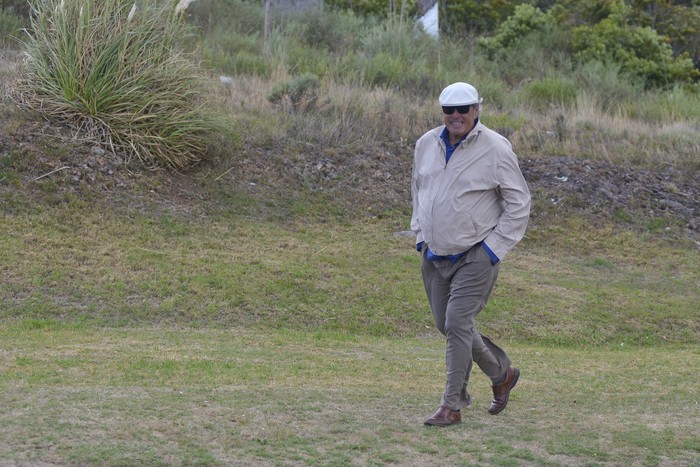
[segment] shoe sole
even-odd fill
[[[520,374],[520,370],[516,370],[516,374],[507,394],[506,397],[505,403],[503,405],[498,411],[494,412],[488,412],[492,415],[496,415],[502,412],[506,407],[509,401],[509,397],[510,393],[519,380]]]

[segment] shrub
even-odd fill
[[[206,148],[206,134],[211,127],[198,105],[198,75],[187,54],[177,47],[185,31],[181,11],[176,10],[174,1],[156,1],[142,0],[132,5],[120,0],[104,0],[100,2],[86,2],[75,0],[44,0],[33,5],[23,78],[19,86],[23,103],[51,117],[69,122],[86,138],[121,149],[150,165],[163,165],[178,169],[186,167],[199,160]]]
[[[687,92],[682,88],[678,87],[671,91],[663,93],[656,93],[649,91],[638,96],[637,99],[630,99],[623,107],[624,112],[627,117],[646,122],[657,124],[669,124],[669,122],[674,122],[686,120],[691,122],[700,123],[700,94]]]
[[[369,56],[374,56],[381,53],[385,53],[409,63],[416,61],[423,61],[425,57],[434,54],[437,49],[435,40],[422,31],[417,31],[408,23],[398,23],[389,21],[366,29],[360,42],[361,50]]]
[[[478,91],[480,96],[484,99],[484,106],[489,106],[499,110],[506,108],[511,109],[512,105],[508,100],[508,87],[506,83],[496,78],[487,76],[480,76],[471,81]]]
[[[499,24],[512,14],[516,6],[520,2],[511,0],[488,1],[470,0],[457,0],[448,2],[441,3],[441,15],[446,18],[441,20],[441,29],[449,33],[471,32],[476,33],[487,33],[494,30]]]
[[[572,29],[572,40],[575,56],[581,63],[592,60],[620,64],[623,71],[643,78],[647,87],[671,87],[677,83],[690,83],[699,76],[691,59],[686,56],[674,57],[673,48],[652,28],[627,25],[625,21],[630,9],[622,3],[616,7],[611,15],[593,26],[582,26]]]
[[[324,4],[330,6],[332,10],[338,12],[349,11],[364,17],[376,17],[385,18],[395,16],[402,14],[406,17],[413,17],[416,12],[416,2],[412,1],[404,2],[399,5],[399,2],[382,0],[364,0],[359,2],[351,0],[325,0]]]
[[[519,130],[525,123],[525,117],[516,117],[506,112],[502,113],[496,114],[486,114],[479,118],[487,126],[492,129],[509,138],[515,132]]]
[[[313,49],[299,44],[288,49],[287,54],[287,61],[288,69],[295,74],[312,74],[318,76],[324,76],[329,75],[335,72],[338,55],[323,49]]]
[[[526,4],[522,4],[515,7],[514,13],[499,25],[494,35],[490,37],[485,37],[477,39],[477,43],[486,50],[489,55],[493,57],[497,52],[507,49],[520,42],[526,36],[530,33],[550,29],[554,26],[554,19],[544,13],[539,9],[533,6]]]
[[[401,25],[394,22],[389,22],[369,28],[361,40],[362,59],[358,59],[357,65],[362,71],[362,75],[365,84],[399,89],[421,96],[428,94],[432,94],[443,85],[439,72],[428,59],[437,55],[437,49],[438,45],[435,40],[422,31],[418,31],[405,24]]]
[[[368,84],[375,86],[380,86],[397,87],[400,83],[405,73],[409,68],[408,64],[398,56],[385,52],[381,52],[371,58],[366,69],[366,77]]]
[[[274,86],[268,97],[269,101],[274,104],[283,106],[290,103],[292,111],[307,111],[314,108],[318,97],[318,90],[320,83],[319,78],[312,74],[304,74]]]
[[[27,0],[3,0],[2,4],[0,4],[0,9],[6,12],[14,15],[24,20],[28,19],[29,17],[30,2]]]
[[[521,99],[535,109],[543,111],[552,106],[570,106],[575,104],[577,96],[576,87],[571,80],[564,78],[549,77],[531,82],[524,85],[519,93]]]
[[[542,78],[567,71],[571,69],[570,52],[570,38],[556,23],[554,17],[531,5],[521,4],[516,7],[514,13],[498,26],[493,36],[476,38],[480,53],[485,54],[489,61],[486,65],[506,82],[516,85],[524,80]]]
[[[596,100],[601,106],[601,110],[606,112],[616,109],[626,102],[638,99],[644,88],[644,81],[628,73],[623,72],[620,65],[593,60],[578,65],[574,71],[573,78],[579,87],[585,90],[587,95]]]
[[[202,54],[208,66],[218,69],[226,73],[254,75],[268,77],[270,73],[269,63],[262,55],[261,39],[257,33],[249,35],[240,35],[230,31],[226,31],[218,26],[215,31],[210,32],[205,38]]]
[[[295,36],[300,37],[305,45],[315,50],[322,49],[341,54],[357,47],[363,32],[372,21],[343,12],[333,13],[321,10],[291,15],[288,27],[295,32]]]

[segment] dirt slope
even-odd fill
[[[178,213],[202,213],[224,209],[230,194],[245,195],[250,199],[291,200],[305,193],[316,193],[351,215],[364,216],[380,216],[389,211],[410,212],[410,182],[412,143],[350,151],[342,148],[290,148],[283,145],[273,149],[252,148],[231,155],[229,160],[203,164],[188,174],[173,174],[163,170],[150,171],[133,164],[127,166],[121,158],[103,150],[74,140],[69,129],[31,117],[18,110],[14,102],[4,93],[0,108],[0,210],[12,209],[11,199],[42,200],[57,204],[81,197],[99,197],[110,203],[133,208],[163,209]],[[687,174],[668,166],[654,171],[647,168],[617,166],[606,162],[562,157],[540,156],[536,158],[521,158],[520,163],[533,195],[532,225],[544,225],[568,216],[583,216],[593,222],[617,222],[621,228],[639,230],[675,238],[691,238],[700,248],[700,172]],[[12,60],[1,60],[0,83],[12,65]]]

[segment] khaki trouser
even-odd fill
[[[488,253],[478,244],[473,247],[453,265],[449,260],[427,261],[427,248],[423,247],[421,268],[424,285],[437,329],[446,337],[446,385],[441,404],[457,410],[469,405],[471,401],[467,389],[467,385],[472,366],[472,361],[476,362],[482,371],[495,383],[499,382],[512,363],[504,351],[476,329],[475,318],[484,307],[496,281],[500,262],[493,266]]]

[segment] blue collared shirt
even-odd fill
[[[449,138],[449,134],[446,126],[441,133],[440,137],[444,142],[446,146],[446,163],[447,163],[458,146],[466,139],[467,135],[463,136],[453,147],[451,144]]]

